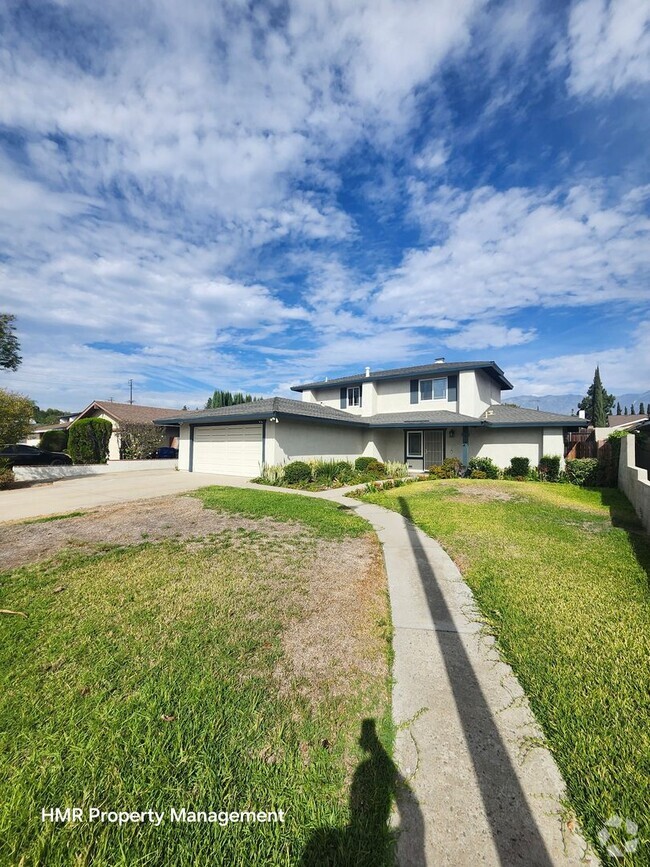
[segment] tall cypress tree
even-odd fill
[[[615,400],[615,396],[607,393],[602,384],[598,366],[595,371],[593,382],[588,389],[587,394],[578,405],[578,408],[584,410],[587,417],[594,427],[603,427],[607,426],[607,418],[613,408]]]
[[[643,414],[642,415],[646,414],[645,406],[643,401],[641,401],[639,407],[639,414]]]
[[[622,414],[622,410],[621,407],[620,402],[617,402],[616,411],[616,415],[619,416]]]
[[[594,378],[593,387],[593,406],[592,423],[594,427],[605,427],[607,424],[607,414],[605,409],[604,392],[598,367],[597,366]]]
[[[632,403],[630,410],[630,414],[633,415],[635,415],[636,414],[634,404]]]

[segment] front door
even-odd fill
[[[444,459],[444,431],[440,430],[428,430],[424,432],[424,468],[427,469],[433,465],[441,465]]]
[[[411,430],[406,432],[406,462],[411,470],[426,471],[430,466],[442,464],[444,457],[445,430]]]

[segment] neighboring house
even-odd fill
[[[29,431],[21,443],[38,447],[42,433],[52,430],[64,430],[68,427],[70,422],[76,418],[77,414],[72,413],[64,416],[60,418],[58,423],[50,424],[40,424],[36,423],[32,424]]]
[[[56,424],[33,424],[23,440],[20,443],[38,447],[40,440],[42,434],[48,431],[55,430],[65,430],[67,426],[66,422]]]
[[[120,460],[120,445],[119,436],[120,424],[130,423],[139,424],[153,424],[155,419],[174,411],[168,408],[154,407],[108,401],[93,401],[67,425],[68,429],[76,420],[95,417],[107,419],[113,424],[113,431],[109,444],[109,460]],[[177,423],[165,425],[163,445],[178,448],[179,427]]]
[[[608,423],[606,428],[593,428],[595,440],[600,441],[606,440],[609,435],[613,432],[622,430],[632,432],[648,421],[648,414],[632,414],[622,415],[612,415],[608,416]]]
[[[534,466],[544,454],[564,455],[564,432],[587,426],[584,419],[501,404],[501,393],[513,388],[501,369],[493,361],[448,363],[440,359],[428,365],[370,372],[291,387],[303,396],[301,401],[275,397],[248,404],[175,415],[161,415],[156,422],[163,425],[180,424],[179,468],[190,471],[256,476],[262,464],[281,464],[298,459],[326,458],[351,460],[361,455],[405,462],[416,472],[455,455],[465,466],[472,456],[491,457],[499,467],[507,467],[512,456],[526,456]]]

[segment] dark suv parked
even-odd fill
[[[52,465],[68,465],[72,464],[72,460],[69,455],[62,453],[45,451],[31,446],[19,444],[5,445],[0,451],[0,461],[12,467],[19,466]]]

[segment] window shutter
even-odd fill
[[[417,404],[419,399],[419,381],[416,379],[412,379],[410,382],[410,404]]]
[[[363,384],[361,383],[359,387],[359,407],[362,407],[362,398],[363,388]]]
[[[454,402],[457,400],[458,392],[458,376],[456,375],[448,376],[447,399],[449,401]]]
[[[340,387],[340,409],[347,409],[347,391],[346,387]]]

